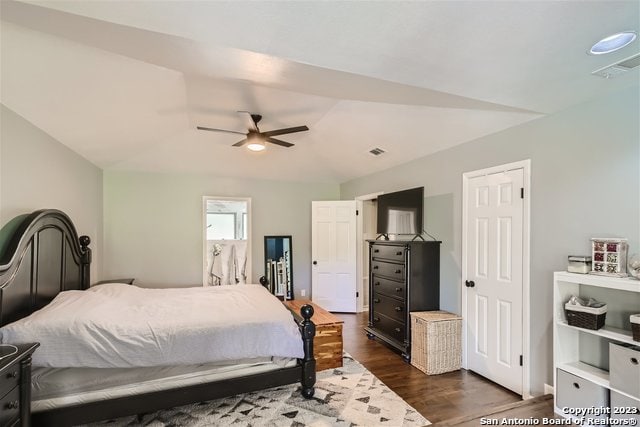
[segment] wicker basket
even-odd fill
[[[606,304],[600,308],[586,307],[567,303],[565,306],[565,312],[568,324],[572,326],[593,330],[597,330],[603,327],[605,323],[606,314],[607,308]]]
[[[630,315],[631,328],[632,327],[633,340],[636,341],[640,342],[640,314]]]
[[[427,312],[411,312],[411,364],[428,375],[433,375],[458,370],[461,366],[461,345],[462,317],[443,311],[431,311]]]

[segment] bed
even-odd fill
[[[304,306],[300,314],[292,313],[303,351],[295,359],[279,357],[255,357],[245,360],[233,359],[234,354],[227,354],[220,360],[210,363],[196,357],[185,366],[151,366],[137,369],[135,376],[118,362],[118,355],[101,351],[97,358],[87,354],[78,359],[98,361],[84,368],[67,368],[48,362],[47,352],[54,356],[61,350],[55,347],[56,342],[42,338],[43,343],[34,356],[40,366],[33,369],[33,403],[32,424],[37,425],[72,425],[124,416],[151,412],[155,410],[299,382],[302,395],[307,398],[313,397],[315,380],[315,361],[313,357],[313,339],[316,329],[311,320],[314,311],[310,306]],[[75,227],[67,215],[58,210],[41,210],[12,219],[0,232],[0,324],[7,331],[17,321],[26,321],[46,311],[61,315],[60,301],[65,297],[81,297],[122,292],[134,299],[138,292],[145,292],[126,284],[107,284],[89,288],[91,258],[90,239],[86,236],[78,237]],[[241,290],[251,293],[261,291],[248,285],[228,286],[228,288],[246,287]],[[74,345],[82,350],[83,341],[77,341]],[[106,310],[119,311],[116,307],[106,305]]]

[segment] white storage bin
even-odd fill
[[[557,383],[555,387],[557,395],[556,398],[557,405],[560,410],[564,408],[608,407],[609,405],[609,390],[592,382],[557,368]],[[608,414],[603,414],[598,416],[590,415],[589,418],[600,419],[606,419]]]
[[[610,343],[609,366],[610,364],[610,387],[617,390],[628,394],[636,398],[640,399],[640,347],[630,345],[622,345]]]
[[[622,420],[635,420],[637,424],[627,423],[626,425],[640,425],[640,401],[626,396],[611,390],[610,394],[611,408],[611,413],[610,417],[613,419]],[[618,425],[624,425],[621,423]]]

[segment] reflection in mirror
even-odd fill
[[[250,276],[251,254],[249,245],[250,239],[250,198],[203,197],[204,251],[204,265],[203,286],[210,286],[244,284]]]
[[[265,271],[265,280],[263,284],[268,288],[270,292],[282,299],[287,300],[293,299],[292,257],[292,237],[290,236],[265,236],[264,241]]]

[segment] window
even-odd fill
[[[248,225],[248,216],[246,212],[242,214],[242,223],[243,227],[242,232],[243,239],[247,239]]]
[[[207,240],[220,240],[224,239],[229,240],[236,238],[236,222],[234,213],[207,213]]]

